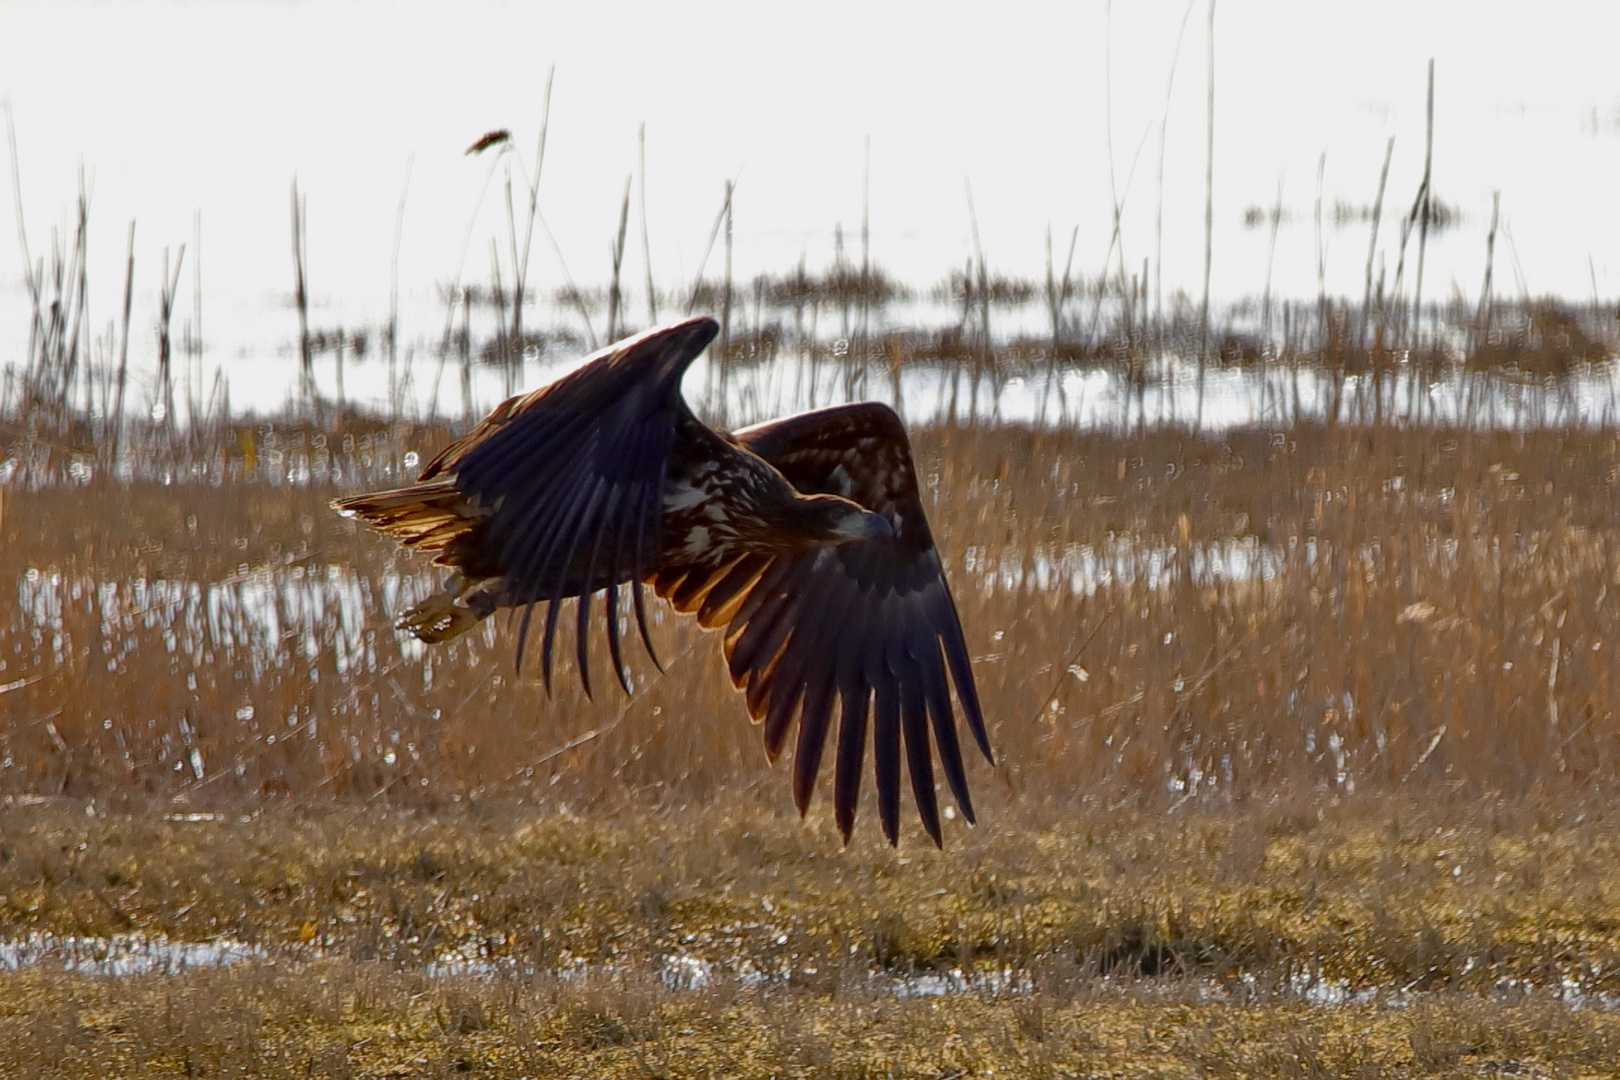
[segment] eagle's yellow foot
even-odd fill
[[[480,620],[473,611],[456,603],[455,598],[447,594],[438,594],[408,611],[397,620],[395,628],[408,632],[421,641],[435,643],[446,641],[472,628]]]
[[[406,612],[396,622],[396,628],[410,633],[421,641],[435,643],[446,641],[472,628],[482,618],[479,613],[458,602],[472,584],[461,575],[456,573],[447,583],[446,589]]]

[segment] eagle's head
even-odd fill
[[[806,532],[816,537],[822,544],[830,546],[857,540],[888,540],[894,537],[892,525],[883,515],[866,510],[853,501],[834,495],[811,495],[799,498],[803,526]]]

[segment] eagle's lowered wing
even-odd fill
[[[870,402],[821,410],[737,432],[738,441],[776,467],[800,492],[839,494],[889,518],[895,533],[893,539],[857,541],[791,558],[742,560],[685,605],[710,624],[728,619],[725,647],[732,679],[745,692],[751,715],[763,722],[767,751],[774,757],[783,747],[793,716],[800,717],[794,760],[794,796],[801,813],[808,803],[828,735],[835,696],[840,704],[835,773],[835,815],[840,832],[848,838],[857,806],[870,713],[880,817],[891,844],[897,836],[902,745],[923,826],[937,844],[941,839],[929,736],[956,801],[968,821],[974,820],[949,689],[951,683],[969,730],[988,760],[991,753],[960,622],[924,514],[904,429],[892,409]]]

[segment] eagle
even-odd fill
[[[644,586],[722,636],[726,663],[774,763],[798,719],[791,784],[796,808],[805,814],[828,741],[835,698],[839,706],[834,771],[834,819],[846,844],[853,829],[870,727],[879,815],[887,841],[897,844],[902,748],[920,821],[936,846],[942,841],[933,765],[935,754],[963,818],[975,822],[950,691],[980,752],[994,763],[959,617],[925,516],[906,432],[893,409],[871,401],[820,409],[729,433],[702,423],[680,395],[682,375],[718,332],[715,320],[696,316],[613,343],[549,385],[506,401],[428,463],[412,486],[335,500],[334,507],[454,570],[444,590],[400,616],[397,627],[428,643],[452,639],[504,607],[520,613],[515,662],[521,665],[537,606],[544,607],[539,660],[549,693],[554,642],[564,599],[575,600],[577,669],[587,695],[591,691],[587,644],[595,594],[602,593],[610,660],[621,686],[632,692],[618,629],[621,591],[627,588],[643,646],[662,672],[647,629]]]

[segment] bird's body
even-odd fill
[[[540,661],[549,687],[552,649],[562,599],[576,598],[576,650],[580,675],[589,691],[588,636],[592,596],[604,590],[608,644],[615,673],[628,690],[616,615],[620,587],[629,586],[640,633],[650,652],[642,584],[710,628],[724,627],[729,672],[764,728],[767,752],[774,760],[795,717],[799,719],[793,791],[803,813],[829,731],[834,698],[841,703],[835,782],[835,816],[846,839],[852,826],[870,713],[880,812],[885,834],[895,841],[902,741],[920,814],[936,844],[940,837],[928,731],[963,816],[973,821],[948,685],[987,759],[989,748],[961,629],[924,516],[903,428],[891,409],[870,403],[824,409],[730,434],[702,424],[679,396],[680,377],[717,331],[714,321],[698,317],[612,345],[575,371],[528,395],[510,399],[436,457],[411,487],[340,500],[334,505],[457,571],[447,590],[402,616],[400,626],[426,641],[446,641],[502,607],[522,608],[519,663],[536,605],[545,605]]]

